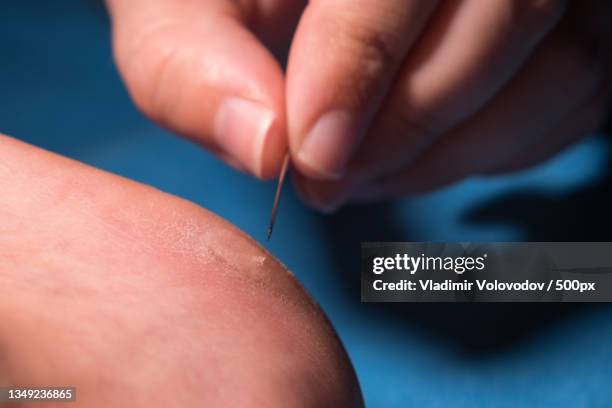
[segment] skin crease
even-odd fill
[[[27,386],[76,386],[78,407],[198,407],[207,406],[278,407],[362,406],[361,396],[355,375],[344,349],[320,309],[282,265],[247,236],[218,217],[186,201],[50,153],[5,136],[0,137],[0,289],[0,383]],[[36,404],[32,407],[61,407],[67,404]]]

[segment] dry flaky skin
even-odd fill
[[[0,322],[0,384],[23,386],[76,386],[78,402],[69,406],[90,407],[316,407],[361,405],[361,399],[355,375],[340,342],[320,310],[283,266],[248,237],[222,219],[190,203],[148,187],[94,169],[0,135]]]

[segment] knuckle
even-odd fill
[[[358,51],[361,57],[368,61],[371,61],[382,66],[388,66],[400,63],[402,59],[402,55],[395,50],[400,49],[397,45],[397,40],[392,33],[387,33],[382,30],[372,29],[358,26],[346,31],[344,36],[348,43],[353,49]]]
[[[171,20],[163,23],[144,28],[136,35],[129,38],[121,39],[115,47],[115,57],[121,73],[130,94],[135,103],[143,112],[154,120],[163,122],[165,116],[164,111],[166,110],[163,95],[168,75],[174,65],[180,46],[171,34],[176,26]]]
[[[358,99],[370,97],[372,88],[377,86],[403,62],[403,53],[398,38],[395,33],[389,32],[381,28],[373,28],[371,24],[351,24],[347,22],[339,23],[335,30],[335,34],[332,38],[334,49],[346,58],[343,62],[347,78],[355,78],[352,89]]]

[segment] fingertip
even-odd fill
[[[351,113],[344,111],[334,111],[322,115],[308,133],[297,150],[296,158],[302,169],[315,179],[332,180],[337,180],[342,177],[354,149],[353,144],[357,130],[354,125],[355,121]]]
[[[386,94],[403,62],[407,53],[434,9],[436,2],[409,2],[395,0],[376,4],[366,1],[340,0],[311,2],[303,14],[293,41],[287,72],[287,99],[288,131],[293,155],[297,168],[305,175],[316,180],[337,180],[344,175],[348,166],[371,126],[372,121],[384,102]]]
[[[143,3],[144,12],[148,10],[149,18],[130,19],[123,14],[139,14],[131,8],[115,16],[116,45],[115,51],[120,69],[133,99],[143,112],[162,125],[206,147],[223,160],[260,178],[271,178],[278,174],[286,146],[284,79],[283,70],[278,62],[235,13],[218,10],[213,6],[189,7],[185,5],[172,6],[165,3],[157,7],[149,3]]]
[[[279,176],[284,158],[287,153],[287,140],[286,123],[284,119],[284,111],[282,115],[275,115],[268,129],[266,136],[263,140],[260,150],[259,165],[259,171],[257,175],[260,179],[267,180],[275,178]]]
[[[250,174],[262,179],[268,179],[274,177],[279,173],[283,152],[286,148],[286,141],[280,118],[275,112],[259,103],[238,97],[228,97],[221,105],[217,114],[213,135],[214,139],[227,155],[239,161]]]

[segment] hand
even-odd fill
[[[163,125],[201,144],[233,166],[266,180],[278,175],[287,147],[285,111],[285,84],[283,71],[278,61],[264,46],[263,41],[279,50],[285,48],[303,5],[301,1],[275,0],[251,1],[217,0],[107,0],[112,17],[115,58],[121,73],[136,104],[149,116]]]
[[[336,26],[328,32],[319,32],[319,42],[308,38],[317,36],[313,21],[309,34],[306,19],[298,31],[288,74],[288,110],[292,136],[301,134],[322,112],[341,111],[343,120],[333,122],[327,135],[304,139],[302,150],[293,148],[303,175],[315,177],[317,172],[307,172],[308,163],[328,174],[338,176],[337,180],[315,181],[303,176],[297,178],[302,194],[313,204],[324,210],[333,210],[347,201],[369,201],[435,189],[469,176],[514,171],[536,164],[598,128],[605,118],[610,88],[610,2],[595,1],[521,0],[463,0],[434,2],[426,1],[408,3],[419,10],[436,5],[426,25],[419,25],[416,11],[388,9],[387,16],[373,10],[363,12],[362,21],[347,23],[347,44],[322,40],[344,30]],[[331,58],[310,71],[306,67],[308,55],[318,50]],[[324,18],[313,9],[310,18],[314,21]],[[399,1],[383,2],[391,7],[407,3]],[[312,140],[312,155],[305,154]]]
[[[318,307],[285,268],[241,232],[214,215],[187,202],[142,185],[79,164],[0,135],[0,301],[0,385],[39,387],[76,386],[76,407],[139,407],[268,406],[360,406],[359,387],[343,348]]]
[[[437,188],[472,175],[513,171],[535,164],[600,126],[606,113],[609,84],[610,3],[605,1],[505,0],[486,2],[479,0],[407,1],[327,0],[312,1],[305,9],[302,1],[272,0],[229,1],[109,0],[114,20],[117,60],[135,100],[148,114],[180,132],[195,138],[234,164],[264,178],[276,176],[288,138],[300,192],[306,200],[320,209],[331,210],[348,201],[368,201]],[[286,77],[266,46],[280,55],[291,48]],[[294,37],[290,36],[299,21]]]

